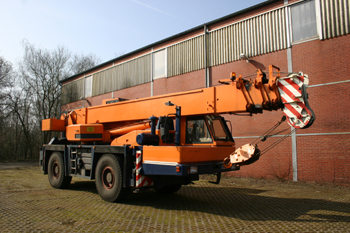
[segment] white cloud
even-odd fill
[[[138,4],[153,10],[169,16],[173,16],[168,13],[159,9],[146,4],[137,0],[129,0],[131,1]]]

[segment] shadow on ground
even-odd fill
[[[181,187],[181,190],[174,194],[163,195],[159,194],[152,189],[136,194],[132,193],[123,204],[133,206],[143,206],[158,209],[178,211],[190,211],[199,212],[244,220],[255,221],[272,221],[315,222],[350,222],[350,203],[344,202],[331,201],[319,199],[283,197],[263,189],[243,188],[232,187],[223,185],[208,185],[202,186],[200,184]],[[71,185],[69,189],[77,191],[86,191],[94,193],[98,195],[93,181],[79,181]],[[119,205],[117,203],[112,205]]]

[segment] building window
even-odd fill
[[[162,78],[162,77],[166,77],[166,49],[164,49],[154,53],[152,58],[153,60],[153,68],[152,66],[153,72],[153,79]]]
[[[316,18],[315,1],[313,0],[309,1],[307,1],[299,4],[293,5],[291,8],[292,32],[292,41],[294,42],[303,40],[315,37],[318,35],[317,32],[317,23]]]
[[[92,95],[92,76],[89,76],[85,78],[84,81],[84,96],[85,98],[93,96]]]

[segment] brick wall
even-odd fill
[[[293,71],[303,71],[309,75],[311,88],[308,88],[310,105],[315,113],[316,120],[313,126],[308,129],[297,131],[298,180],[307,181],[343,184],[350,184],[350,135],[341,133],[350,133],[350,119],[348,115],[350,107],[350,82],[321,86],[311,86],[313,85],[350,80],[350,66],[348,62],[350,55],[349,35],[322,41],[316,40],[292,46],[293,66]],[[285,169],[285,173],[281,173],[280,177],[288,172],[291,168],[291,139],[289,138],[276,148],[260,158],[255,164],[244,167],[238,172],[232,172],[231,175],[249,177],[273,177],[277,178],[275,166]],[[242,137],[247,136],[258,136],[280,118],[280,112],[273,112],[249,117],[238,117],[232,116],[228,118],[232,121],[234,130],[233,135]],[[252,141],[252,139],[236,139],[236,146]],[[267,65],[267,55],[263,55],[260,62]],[[287,55],[279,53],[280,58],[285,59]],[[282,63],[282,70],[288,70]],[[316,135],[303,136],[303,134],[318,134]],[[288,179],[292,178],[291,172]]]
[[[205,88],[205,71],[203,70],[198,70],[200,71],[195,71],[188,73],[168,78],[163,78],[154,80],[154,95],[160,95],[164,94],[191,90],[201,88]]]
[[[348,114],[350,107],[350,82],[330,85],[310,87],[308,90],[310,97],[310,104],[315,112],[316,118],[315,124],[311,128],[297,133],[301,134],[316,133],[329,135],[305,136],[297,136],[298,153],[299,179],[307,181],[328,182],[343,184],[350,184],[350,135],[332,134],[335,133],[350,132],[350,121]],[[348,62],[350,58],[350,35],[339,37],[322,41],[317,40],[293,46],[292,52],[293,60],[293,68],[296,70],[305,70],[308,74],[310,78],[310,85],[314,85],[342,81],[350,80],[350,66]]]

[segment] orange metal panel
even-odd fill
[[[173,162],[181,164],[190,163],[195,163],[215,161],[223,161],[224,158],[228,157],[231,153],[235,151],[235,146],[229,147],[223,147],[201,146],[180,146],[176,147],[172,146],[144,146],[143,155],[143,161]]]
[[[238,112],[246,112],[247,102],[241,90],[237,89],[236,84],[237,83],[231,82],[233,83],[229,85],[221,86],[217,87],[216,92],[216,113],[221,114],[221,113]]]
[[[66,131],[65,120],[57,119],[48,118],[50,119],[46,119],[42,120],[42,131]]]
[[[87,108],[83,108],[75,110],[76,114],[77,112],[76,117],[76,124],[86,124],[87,122],[86,123],[87,113]]]
[[[169,162],[176,162],[180,161],[180,152],[179,147],[171,146],[144,146],[143,149],[143,161],[150,161]]]
[[[214,88],[208,88],[206,89],[200,89],[195,91],[183,92],[140,99],[115,103],[111,104],[88,108],[88,114],[87,123],[101,123],[108,122],[141,120],[149,118],[151,116],[161,116],[175,113],[175,107],[167,106],[164,104],[169,101],[181,107],[182,109],[182,115],[194,115],[210,113],[214,113],[214,109],[209,107],[208,103],[212,103],[214,101]]]
[[[107,136],[104,134],[103,125],[101,124],[83,124],[85,125],[80,124],[76,124],[74,125],[70,125],[66,127],[66,134],[67,140],[72,141],[81,141],[85,142],[92,141],[101,141]]]

